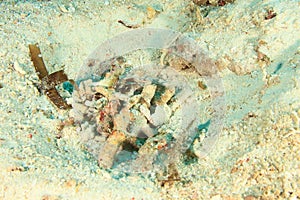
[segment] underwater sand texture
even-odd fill
[[[95,1],[10,1],[0,1],[0,195],[0,199],[215,199],[300,199],[300,193],[300,57],[300,1],[254,0],[245,1],[238,0],[220,7],[196,6],[190,1]],[[99,168],[96,160],[84,150],[75,126],[67,126],[60,132],[57,128],[60,122],[68,118],[68,112],[56,109],[38,90],[39,79],[30,60],[28,44],[39,43],[49,73],[64,69],[69,78],[75,79],[83,62],[100,43],[118,34],[136,27],[168,28],[184,33],[195,39],[216,63],[220,71],[226,92],[227,113],[223,130],[217,143],[208,156],[188,165],[179,164],[178,171],[181,180],[173,183],[166,183],[163,187],[152,177],[134,175],[128,176],[120,176]],[[144,59],[142,63],[150,63],[151,60]],[[131,26],[124,26],[119,20]],[[65,96],[70,97],[66,91]]]

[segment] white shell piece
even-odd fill
[[[157,106],[154,113],[151,115],[152,123],[153,125],[158,126],[159,126],[167,122],[168,119],[170,114],[170,108],[167,106]]]
[[[152,122],[150,111],[146,105],[145,104],[141,104],[143,105],[140,105],[139,109],[140,111],[148,121]]]
[[[85,131],[81,131],[81,135],[80,133],[81,139],[84,143],[85,142],[89,140],[94,138],[95,136],[95,130],[94,132],[95,127],[91,125],[89,125],[86,121],[83,125],[82,123],[82,129]]]

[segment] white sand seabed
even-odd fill
[[[197,8],[188,1],[72,1],[62,0],[58,1],[0,1],[0,175],[0,199],[234,199],[300,199],[300,193],[300,77],[300,1],[256,0],[243,1],[239,0],[222,7],[201,7],[197,16]],[[187,166],[181,165],[178,170],[183,182],[163,187],[142,176],[125,176],[117,179],[110,173],[99,168],[96,161],[83,149],[75,127],[64,127],[61,139],[56,139],[58,123],[69,116],[67,112],[57,110],[44,95],[40,95],[36,86],[39,81],[29,56],[28,44],[39,43],[49,74],[63,68],[70,78],[75,79],[83,62],[92,51],[105,40],[130,29],[118,23],[120,19],[129,24],[139,24],[143,27],[167,28],[182,32],[194,38],[216,63],[219,68],[226,91],[227,113],[223,131],[216,146],[207,157]],[[155,17],[147,19],[147,6],[160,10]],[[274,18],[266,20],[267,10],[272,10],[277,14]]]

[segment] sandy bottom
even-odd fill
[[[0,155],[0,199],[215,199],[300,199],[300,48],[300,1],[254,0],[237,0],[233,3],[218,7],[208,6],[199,7],[188,1],[138,1],[70,1],[66,0],[54,1],[0,1]],[[217,143],[208,156],[188,165],[178,164],[178,171],[181,180],[161,186],[153,177],[138,175],[125,175],[121,176],[99,168],[96,160],[84,150],[75,126],[67,126],[60,133],[56,127],[63,120],[68,119],[68,111],[58,110],[49,101],[46,96],[39,93],[37,86],[40,82],[30,59],[28,45],[39,43],[49,73],[64,69],[69,78],[75,79],[83,62],[92,51],[105,40],[137,26],[142,27],[167,28],[184,33],[196,40],[216,63],[220,71],[226,94],[226,116],[223,130]],[[122,21],[131,27],[126,27],[117,21]]]

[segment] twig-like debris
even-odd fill
[[[128,28],[130,28],[135,29],[140,27],[140,25],[131,25],[127,24],[123,21],[122,20],[118,20],[118,24],[119,23]]]
[[[47,76],[42,79],[42,86],[44,90],[50,89],[55,87],[57,85],[62,83],[66,81],[68,81],[68,77],[67,76],[64,72],[63,70],[58,70],[60,71],[57,71]]]
[[[36,45],[34,45],[30,44],[29,47],[31,59],[32,61],[38,76],[41,81],[44,77],[48,76],[48,72],[43,61],[39,47]]]
[[[29,47],[31,59],[35,68],[36,72],[38,76],[41,81],[41,88],[43,91],[48,97],[52,103],[60,109],[70,109],[71,105],[67,104],[57,91],[55,87],[57,85],[69,80],[67,76],[64,72],[63,70],[58,71],[53,73],[49,75],[41,55],[41,52],[39,48],[36,44],[30,44]],[[70,80],[71,84],[75,81]]]

